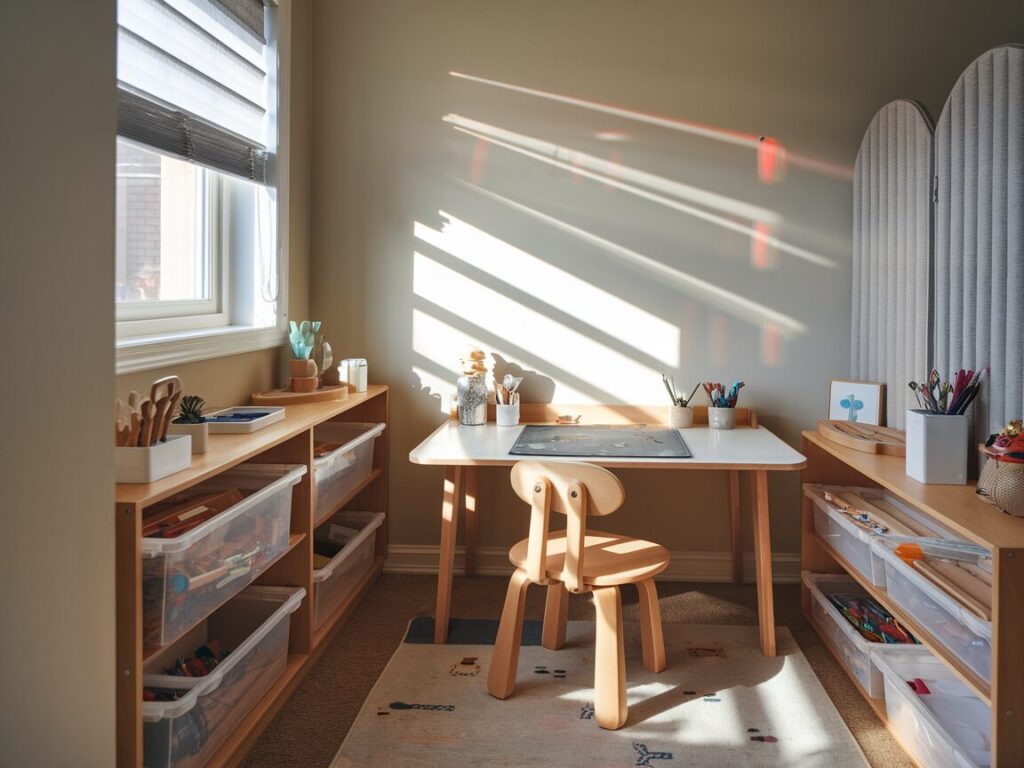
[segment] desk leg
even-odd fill
[[[742,531],[740,513],[740,474],[738,470],[729,470],[728,474],[731,546],[732,580],[734,584],[743,584],[742,538]]]
[[[463,469],[464,475],[463,479],[464,485],[463,501],[464,523],[465,575],[470,576],[476,576],[476,565],[478,533],[477,516],[477,468],[473,466],[468,466]]]
[[[770,535],[767,472],[759,469],[755,474],[756,497],[754,501],[754,545],[761,649],[765,656],[776,656],[776,642],[773,597],[771,549]]]
[[[463,469],[459,466],[446,467],[441,522],[441,532],[437,598],[436,604],[434,642],[442,645],[447,640],[457,527],[457,521]]]

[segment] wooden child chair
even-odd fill
[[[659,544],[614,534],[587,530],[587,516],[604,516],[617,510],[624,501],[624,488],[614,473],[590,464],[523,461],[512,466],[511,481],[515,492],[532,507],[529,536],[510,549],[509,559],[516,568],[509,585],[488,676],[488,693],[503,700],[515,691],[526,591],[530,583],[548,585],[541,645],[555,651],[565,643],[568,599],[566,591],[574,593],[593,592],[596,611],[595,681],[595,717],[601,728],[619,729],[627,719],[622,611],[619,587],[624,584],[636,584],[639,594],[643,665],[655,674],[665,668],[665,654],[656,587],[652,578],[664,570],[670,561],[669,552]],[[567,515],[566,530],[548,532],[550,511]]]

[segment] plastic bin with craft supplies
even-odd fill
[[[314,526],[322,523],[342,500],[371,475],[373,468],[374,445],[377,437],[385,430],[385,423],[337,422],[325,422],[314,427],[314,456],[313,475],[316,503],[314,515]]]
[[[254,580],[275,559],[287,550],[289,540],[292,491],[306,470],[302,465],[241,464],[147,509],[143,519],[142,560],[143,637],[146,647],[170,644]]]
[[[897,655],[929,654],[924,647],[916,643],[888,643],[869,640],[844,616],[830,599],[828,595],[840,595],[844,598],[870,600],[869,594],[852,579],[844,575],[816,574],[804,571],[802,578],[811,595],[811,613],[815,623],[829,640],[843,664],[855,677],[870,697],[880,699],[884,694],[884,683],[882,675],[871,662],[871,653],[874,648],[883,647]]]
[[[911,567],[886,546],[880,545],[875,549],[885,563],[887,591],[892,602],[981,677],[986,682],[991,682],[991,658],[992,622],[967,609],[964,604]]]
[[[880,563],[873,562],[871,546],[874,534],[856,524],[841,510],[826,498],[826,494],[842,488],[812,484],[804,484],[804,493],[813,503],[814,530],[823,539],[862,576],[875,586],[884,586],[884,569]],[[852,491],[862,491],[867,489],[845,489]]]
[[[938,659],[930,653],[915,656],[895,655],[886,647],[872,651],[872,662],[883,676],[887,719],[899,742],[917,763],[928,768],[987,768],[991,763],[991,729],[990,708],[978,698]]]
[[[372,566],[375,550],[376,532],[384,520],[384,513],[342,511],[334,515],[328,522],[317,529],[314,538],[314,553],[315,567],[312,575],[314,628],[319,630],[355,589],[360,580]]]
[[[301,587],[251,587],[244,590],[173,644],[148,660],[144,668],[143,737],[143,763],[146,768],[198,768],[204,766],[252,708],[284,673],[287,665],[291,613],[297,610],[306,593]],[[220,661],[202,676],[180,676],[167,673],[181,666],[181,659],[201,655],[212,657],[211,648],[220,649]]]

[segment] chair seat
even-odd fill
[[[634,583],[651,578],[664,570],[670,562],[670,555],[667,549],[655,543],[626,536],[591,530],[586,535],[583,559],[582,582],[590,586],[615,586]],[[554,531],[549,534],[546,569],[547,578],[561,581],[566,549],[566,531]],[[510,562],[519,568],[526,568],[528,539],[523,539],[513,546],[509,554]]]

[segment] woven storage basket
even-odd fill
[[[1016,517],[1024,517],[1024,463],[998,460],[988,455],[977,484],[976,493],[985,501]]]

